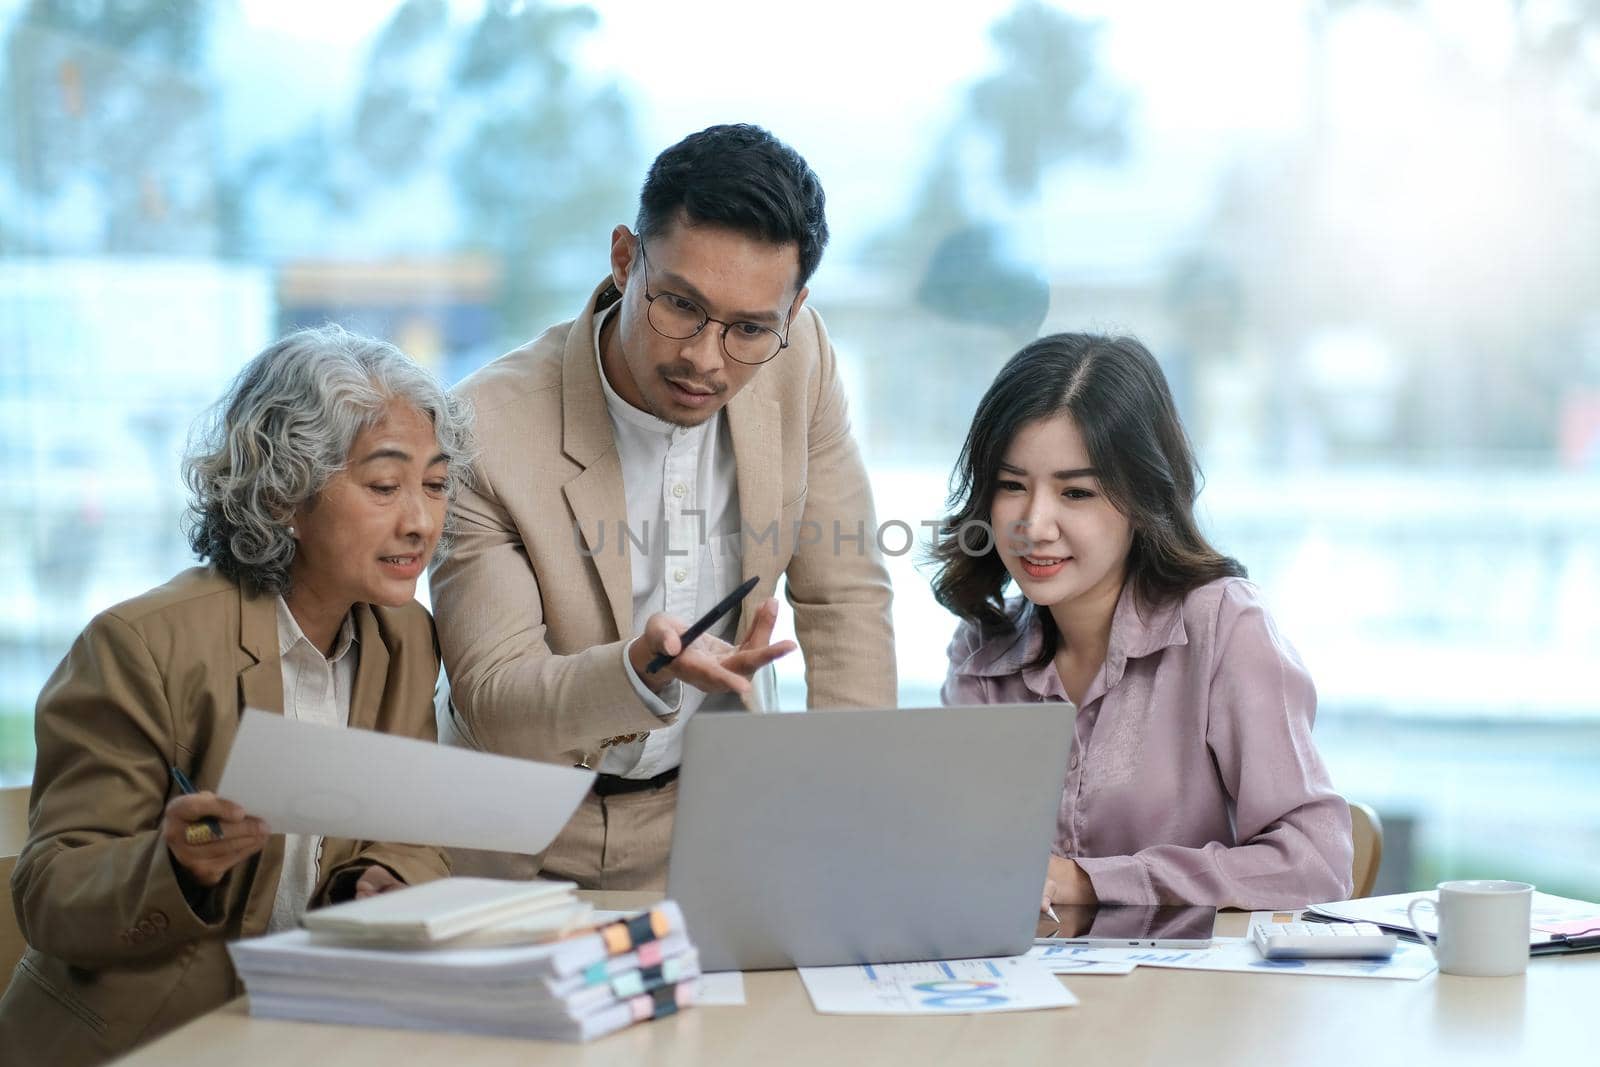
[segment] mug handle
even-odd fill
[[[1407,916],[1408,922],[1419,940],[1437,960],[1437,937],[1432,938],[1419,927],[1415,915],[1415,910],[1420,906],[1425,906],[1436,911],[1436,902],[1428,898],[1417,898],[1410,903],[1407,908]]]

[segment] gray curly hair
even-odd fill
[[[199,424],[183,462],[183,475],[192,495],[185,527],[189,543],[201,560],[209,560],[223,575],[264,593],[287,593],[296,546],[288,531],[293,513],[316,496],[345,465],[358,435],[379,422],[393,399],[408,403],[432,421],[441,453],[448,459],[447,502],[452,505],[475,457],[469,406],[448,392],[439,381],[391,344],[331,325],[294,332],[263,350],[243,370]],[[449,507],[435,560],[446,551],[454,525]]]

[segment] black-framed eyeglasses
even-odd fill
[[[665,290],[654,294],[649,291],[647,258],[641,238],[637,244],[645,273],[645,298],[647,302],[647,321],[656,332],[669,339],[686,340],[697,336],[708,323],[714,322],[722,327],[720,339],[724,353],[732,360],[747,365],[758,365],[769,361],[788,345],[787,336],[761,324],[745,321],[726,322],[711,317],[698,302]]]

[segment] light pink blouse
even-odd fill
[[[1198,903],[1271,910],[1347,898],[1352,888],[1352,840],[1348,807],[1334,788],[1311,737],[1316,698],[1312,680],[1292,647],[1277,631],[1253,583],[1227,577],[1142,615],[1126,586],[1114,612],[1107,655],[1079,710],[1059,808],[1055,852],[1081,865],[1102,901],[1128,903]],[[950,668],[941,696],[947,705],[1069,701],[1053,664],[1023,670],[1041,643],[1040,624],[1030,609],[1021,635],[983,642],[973,625],[961,623],[949,648]]]

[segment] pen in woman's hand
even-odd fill
[[[223,834],[219,820],[214,816],[205,816],[199,821],[190,823],[185,830],[185,841],[192,845],[204,844],[214,840],[222,840]],[[197,792],[191,781],[176,765],[170,765],[169,769],[174,780],[181,792],[186,795],[191,795]]]

